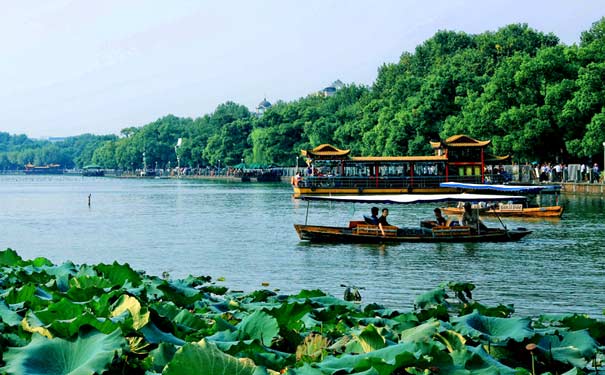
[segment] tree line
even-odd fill
[[[479,139],[492,139],[495,154],[510,154],[516,164],[534,161],[588,162],[601,160],[605,138],[605,18],[601,18],[581,34],[580,43],[569,46],[562,44],[557,36],[540,32],[524,24],[512,24],[496,30],[474,35],[455,31],[440,31],[410,52],[404,52],[398,62],[380,65],[375,82],[370,86],[347,84],[330,97],[314,94],[289,102],[278,102],[261,115],[250,112],[246,106],[231,102],[219,105],[213,112],[194,119],[168,115],[144,126],[124,128],[119,135],[96,136],[88,134],[70,138],[58,143],[32,140],[22,135],[0,134],[0,169],[20,168],[29,161],[35,164],[59,163],[69,168],[93,163],[109,168],[129,169],[134,168],[175,166],[178,160],[181,166],[199,167],[237,164],[241,162],[291,166],[302,150],[326,143],[350,150],[353,155],[431,155],[429,141],[463,133]],[[180,137],[182,141],[180,147],[174,148]]]

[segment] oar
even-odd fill
[[[503,227],[508,236],[508,233],[507,228],[502,221],[495,208],[495,205],[492,205],[491,208],[494,212],[494,213]]]

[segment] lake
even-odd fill
[[[473,297],[484,304],[515,304],[516,316],[535,315],[545,313],[584,313],[601,317],[605,306],[605,221],[603,216],[605,201],[602,197],[562,196],[561,201],[567,209],[562,219],[522,220],[504,219],[508,228],[521,226],[534,230],[533,234],[516,243],[472,244],[319,245],[299,241],[292,224],[304,222],[307,203],[292,198],[290,186],[282,184],[233,183],[199,180],[88,178],[76,176],[22,176],[0,175],[0,248],[13,248],[24,258],[45,257],[56,263],[70,260],[76,263],[128,263],[134,268],[156,276],[166,272],[174,279],[190,275],[208,275],[233,290],[250,291],[263,288],[262,283],[269,283],[268,289],[278,289],[283,293],[296,293],[302,289],[320,289],[340,297],[344,291],[340,284],[351,284],[364,287],[362,294],[365,303],[376,302],[391,308],[411,309],[415,297],[447,281],[471,282],[478,285]],[[369,211],[369,205],[311,203],[309,223],[343,224]],[[431,218],[433,205],[413,205],[404,207],[391,207],[389,221],[396,225],[418,225],[420,220]],[[487,223],[497,224],[497,219],[484,219]],[[86,203],[91,193],[91,207]]]

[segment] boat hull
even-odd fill
[[[399,228],[394,235],[389,235],[383,236],[378,233],[359,232],[353,228],[322,226],[295,224],[294,226],[300,239],[306,241],[322,243],[391,243],[412,242],[423,243],[450,242],[454,243],[463,242],[504,242],[517,241],[533,232],[522,228],[512,230],[494,229],[490,229],[481,233],[473,233],[460,231],[455,228],[436,231],[419,228]]]
[[[513,210],[493,209],[481,211],[481,216],[519,217],[530,217],[534,218],[543,217],[561,217],[564,210],[562,206],[546,206],[544,207],[536,207],[524,208],[520,210]],[[463,215],[463,208],[455,207],[445,207],[440,209],[444,214],[451,215]]]

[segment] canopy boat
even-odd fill
[[[377,225],[368,223],[364,221],[350,221],[347,227],[342,227],[315,225],[308,225],[305,218],[305,224],[293,224],[300,239],[315,242],[366,243],[430,242],[503,242],[516,241],[528,235],[532,232],[524,228],[508,229],[503,224],[503,228],[472,228],[468,226],[462,226],[455,222],[449,225],[435,226],[428,228],[423,226],[402,228],[394,226],[383,226],[384,236]],[[403,195],[347,196],[303,196],[302,199],[308,201],[307,210],[307,219],[310,201],[325,201],[382,204],[403,204],[449,202],[461,201],[466,202],[493,201],[517,201],[526,197],[471,194],[460,194]]]
[[[530,206],[529,199],[525,199],[522,203],[504,202],[499,202],[495,205],[483,204],[488,202],[479,202],[473,208],[480,209],[482,215],[486,216],[519,217],[545,217],[558,218],[562,216],[564,210],[563,207],[557,204],[550,206]],[[499,185],[446,182],[439,185],[443,187],[454,188],[466,192],[488,192],[494,194],[512,194],[535,195],[545,192],[557,192],[561,189],[559,185]],[[464,202],[459,202],[457,206],[453,207],[442,207],[441,209],[444,214],[451,215],[461,215],[463,212],[463,206]],[[490,206],[490,210],[484,208]]]

